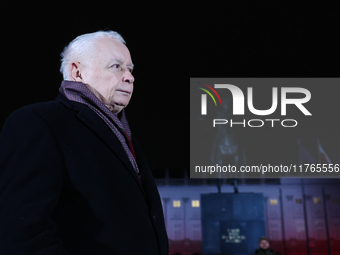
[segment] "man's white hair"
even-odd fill
[[[118,40],[125,44],[126,44],[124,38],[120,34],[114,31],[96,31],[98,32],[89,33],[81,35],[77,37],[66,46],[61,54],[62,59],[61,60],[61,64],[60,71],[62,74],[64,80],[71,80],[69,69],[69,64],[80,59],[81,58],[92,50],[95,42],[100,38],[105,37],[110,37]]]

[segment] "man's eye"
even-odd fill
[[[120,65],[119,64],[115,64],[111,66],[115,68],[120,68]]]
[[[129,72],[132,73],[133,69],[132,68],[128,68]]]

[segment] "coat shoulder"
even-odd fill
[[[39,119],[49,122],[59,121],[64,119],[68,116],[74,116],[76,112],[67,107],[61,102],[57,100],[52,101],[35,103],[33,104],[24,106],[12,112],[8,117],[6,121],[8,123],[17,122],[34,124],[31,122],[36,122],[35,120]]]
[[[60,102],[56,100],[52,100],[54,101],[42,102],[36,103],[24,106],[14,111],[10,116],[18,116],[30,114],[34,113],[39,115],[42,116],[47,116],[52,114],[56,114],[56,113],[65,111],[67,108]]]

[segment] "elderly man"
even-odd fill
[[[168,254],[168,243],[160,198],[150,170],[141,150],[130,130],[124,111],[132,96],[134,78],[132,74],[133,66],[129,51],[123,39],[118,33],[111,31],[80,35],[64,49],[61,68],[64,78],[55,101],[35,104],[21,108],[10,115],[3,128],[0,138],[0,254],[27,254],[31,255],[66,254],[96,255],[113,254],[141,255]]]

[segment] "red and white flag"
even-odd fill
[[[332,164],[330,159],[321,145],[319,139],[317,141],[318,145],[319,157],[320,163],[328,164]]]
[[[309,153],[309,152],[302,144],[299,138],[298,142],[298,146],[299,154],[300,164],[309,163],[317,164],[315,163],[317,163],[313,156]]]

